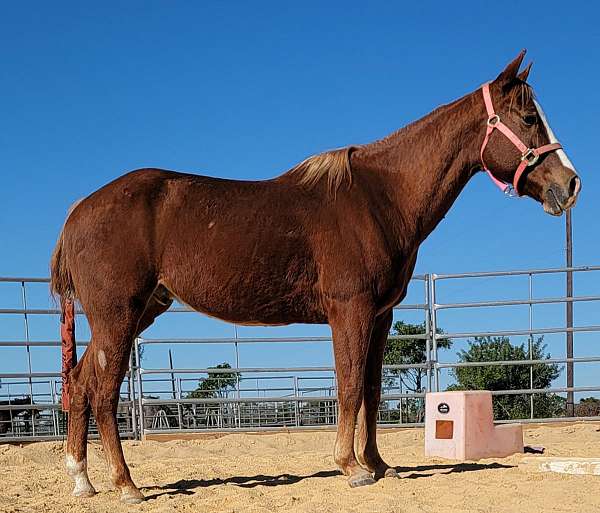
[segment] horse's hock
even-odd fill
[[[492,393],[488,391],[455,391],[447,392],[430,393],[426,395],[425,444],[425,454],[429,457],[439,457],[456,460],[476,460],[493,457],[506,457],[524,451],[522,424],[493,425]]]

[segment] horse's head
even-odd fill
[[[488,106],[488,122],[489,140],[484,146],[483,155],[486,165],[493,177],[509,184],[513,184],[519,194],[529,196],[540,202],[547,213],[557,216],[574,205],[581,187],[580,180],[563,149],[555,146],[547,146],[558,142],[539,104],[535,99],[532,88],[526,82],[531,68],[531,64],[519,73],[519,69],[525,54],[523,50],[515,60],[511,62],[489,86],[489,96],[493,104],[492,111],[496,116],[491,116]]]

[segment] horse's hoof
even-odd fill
[[[138,504],[144,502],[145,498],[144,497],[140,498],[141,497],[126,496],[122,496],[121,498],[121,502],[128,504]]]
[[[384,467],[384,468],[376,470],[374,474],[376,480],[378,480],[384,478],[399,478],[399,476],[397,472],[394,468],[390,467]]]
[[[348,482],[351,488],[365,486],[374,484],[376,481],[370,473],[363,473],[355,475],[348,477]]]
[[[95,489],[93,487],[89,487],[91,488],[74,489],[72,493],[73,497],[84,498],[88,498],[93,497],[96,493]]]
[[[383,477],[386,478],[398,478],[400,477],[396,470],[394,468],[388,467],[383,474]]]
[[[144,495],[140,491],[136,489],[132,489],[128,488],[123,490],[121,496],[121,501],[128,504],[138,504],[144,501],[145,499]]]

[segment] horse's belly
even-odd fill
[[[325,323],[326,319],[320,308],[320,301],[310,293],[304,292],[294,292],[286,287],[276,285],[278,280],[274,278],[270,280],[270,286],[257,287],[247,282],[235,284],[228,284],[225,280],[220,282],[218,276],[208,280],[190,280],[191,286],[182,287],[180,283],[170,284],[166,280],[163,284],[172,296],[180,302],[201,313],[222,320],[242,325],[254,326],[265,325],[275,326],[296,323]]]

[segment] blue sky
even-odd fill
[[[4,4],[1,18],[0,143],[0,232],[3,244],[0,256],[0,276],[47,276],[49,256],[69,205],[128,170],[149,166],[241,179],[259,179],[275,176],[307,156],[331,147],[373,141],[493,78],[524,47],[534,64],[530,79],[560,139],[580,173],[584,187],[574,215],[576,264],[598,264],[596,193],[600,184],[596,169],[597,129],[600,101],[597,93],[600,7],[591,3],[537,2],[505,2],[397,3],[351,2],[254,3],[146,2],[58,3],[36,2]],[[444,221],[421,248],[416,272],[451,272],[561,266],[564,261],[563,218],[550,217],[532,200],[509,200],[499,193],[482,173],[471,181]],[[160,323],[154,330],[160,335],[232,334],[231,327],[203,320]],[[320,361],[330,358],[329,346],[293,352]],[[264,364],[292,363],[288,353],[265,352]],[[539,309],[539,324],[554,325],[561,312]],[[1,320],[0,337],[11,336],[22,319]],[[517,320],[505,311],[488,316],[498,328]],[[472,284],[469,294],[505,294],[504,289],[491,284],[483,289]],[[321,327],[290,327],[275,333],[323,333]],[[14,302],[14,289],[0,288],[1,306]],[[49,338],[54,323],[40,320],[39,338]],[[222,358],[213,354],[202,358],[203,365],[218,363]],[[580,283],[593,289],[600,281],[587,278]],[[46,291],[39,291],[39,301],[48,303]],[[462,316],[462,330],[473,319]],[[554,287],[547,295],[558,295],[563,291]]]

